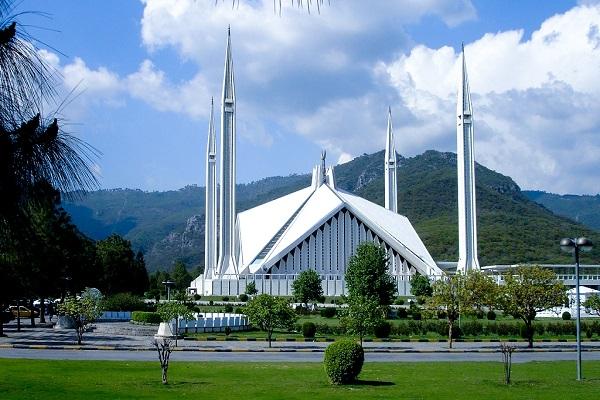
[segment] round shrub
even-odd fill
[[[562,313],[562,319],[565,320],[571,320],[571,316],[570,312],[566,311]]]
[[[229,313],[233,312],[233,306],[228,304],[224,306],[224,311],[225,313]]]
[[[247,302],[249,297],[248,296],[248,295],[244,293],[239,295],[239,300],[242,302]]]
[[[490,310],[488,311],[486,316],[488,320],[495,320],[496,318],[496,313],[492,310]]]
[[[413,320],[420,320],[422,319],[422,315],[420,311],[414,311],[413,310],[412,315]]]
[[[483,319],[484,317],[484,312],[481,310],[477,310],[475,314],[477,319]]]
[[[303,323],[302,328],[303,337],[308,338],[314,338],[316,333],[316,325],[312,322],[307,321]]]
[[[390,336],[391,330],[391,324],[387,322],[384,322],[374,327],[374,333],[377,338],[387,338]]]
[[[222,301],[226,302],[229,301],[229,297],[227,296],[223,296],[222,299]]]
[[[397,311],[397,317],[401,319],[406,319],[408,317],[408,313],[406,309],[404,308],[399,308]]]
[[[362,368],[364,361],[364,352],[361,345],[352,340],[346,339],[342,339],[331,344],[326,348],[324,358],[324,365],[325,371],[331,383],[337,385],[347,384],[353,382],[359,374]]]
[[[399,305],[404,305],[405,303],[405,301],[403,297],[399,296],[395,299],[394,304]]]
[[[323,317],[327,318],[331,318],[335,317],[337,312],[336,308],[332,307],[325,307],[320,310],[320,315]]]
[[[195,295],[193,297],[195,301],[199,301],[201,299],[201,295],[197,294],[193,294]]]

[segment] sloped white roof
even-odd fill
[[[312,186],[238,214],[238,224],[240,243],[240,272],[257,273],[264,266],[269,266],[275,263],[342,208],[346,208],[420,271],[425,274],[442,274],[408,219],[404,216],[393,212],[358,196],[332,188],[329,184],[325,183],[315,189]],[[262,254],[261,259],[256,258],[267,246],[271,247],[266,254]],[[279,238],[274,239],[279,233]]]
[[[398,214],[358,196],[348,193],[344,191],[338,190],[337,193],[344,201],[348,205],[348,209],[356,215],[368,225],[391,245],[395,241],[431,268],[437,271],[438,267],[410,222],[405,216]],[[406,258],[414,264],[419,264],[410,255],[396,248]]]
[[[253,260],[309,197],[312,193],[312,188],[308,187],[245,211],[238,214],[237,219],[238,229],[240,241],[240,265],[245,265],[253,261]]]

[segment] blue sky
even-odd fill
[[[204,159],[210,97],[219,103],[227,25],[231,24],[238,107],[238,183],[275,175],[307,172],[319,160],[320,148],[327,148],[330,164],[383,149],[387,106],[392,107],[398,152],[409,157],[430,149],[455,152],[454,120],[458,49],[464,41],[473,96],[476,133],[476,160],[515,179],[522,188],[564,193],[600,193],[600,83],[597,78],[600,67],[600,7],[595,1],[470,1],[466,0],[390,1],[333,0],[318,15],[284,5],[280,16],[274,14],[272,0],[242,0],[233,10],[229,0],[217,4],[212,0],[104,0],[66,0],[50,2],[23,0],[18,9],[46,12],[49,18],[34,14],[20,17],[30,34],[51,47],[39,44],[44,56],[61,74],[62,94],[69,97],[69,105],[61,109],[66,129],[102,151],[97,168],[103,188],[127,187],[148,190],[174,189],[204,182]]]

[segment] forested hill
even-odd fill
[[[192,267],[203,263],[204,224],[204,187],[189,186],[176,191],[154,192],[126,189],[102,190],[89,193],[82,201],[63,204],[82,231],[94,239],[100,239],[115,231],[131,240],[134,248],[144,251],[149,270],[169,269],[175,259],[181,259]],[[566,263],[571,261],[569,256],[560,253],[558,242],[561,237],[585,235],[600,244],[600,233],[567,218],[555,215],[546,208],[528,199],[512,179],[477,164],[476,171],[480,263],[484,265],[521,262]],[[436,260],[457,260],[457,210],[456,154],[428,151],[413,158],[398,157],[399,212],[408,217]],[[383,204],[383,152],[362,156],[335,168],[336,183],[339,188],[353,192],[379,204]],[[237,186],[238,212],[310,185],[310,175],[267,178],[259,181]],[[600,245],[585,257],[584,262],[600,263]]]
[[[570,218],[600,232],[600,194],[593,195],[561,195],[549,193],[542,191],[522,191],[528,198],[544,206],[557,214]]]

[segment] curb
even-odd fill
[[[92,350],[113,351],[156,351],[153,347],[102,346],[72,345],[42,345],[4,344],[0,344],[0,349],[24,349],[47,350],[67,350],[88,351]],[[179,352],[210,352],[233,353],[324,353],[325,348],[308,348],[304,349],[288,348],[243,349],[219,348],[202,348],[176,347],[172,350]],[[365,353],[413,354],[454,353],[501,353],[500,349],[436,349],[428,350],[406,349],[388,349],[364,348]],[[515,353],[553,353],[557,352],[574,353],[576,349],[530,348],[516,348]],[[581,352],[600,352],[600,348],[584,348]]]

